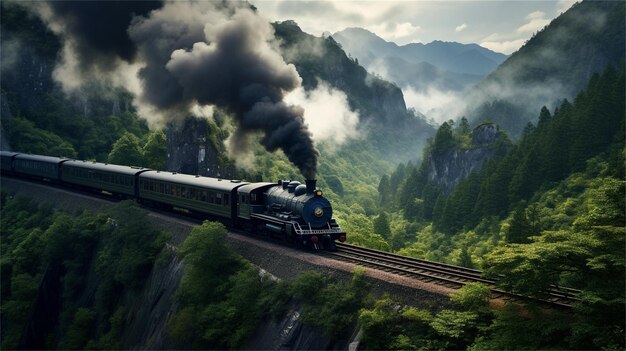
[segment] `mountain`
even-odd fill
[[[393,81],[403,87],[408,86],[418,90],[423,89],[426,85],[441,89],[460,90],[479,81],[505,60],[506,55],[494,52],[475,44],[463,44],[452,42],[434,41],[428,44],[414,43],[400,46],[392,42],[388,42],[373,33],[361,28],[349,28],[333,34],[333,38],[352,56],[358,59],[359,63],[368,69],[379,74],[385,78]],[[434,67],[436,75],[428,72],[423,65],[430,65]],[[405,79],[396,80],[398,76]]]
[[[313,36],[302,31],[294,21],[285,21],[274,24],[275,34],[281,41],[281,48],[288,63],[293,63],[302,78],[302,86],[309,91],[318,86],[320,80],[328,83],[331,87],[345,92],[350,108],[354,111],[359,111],[361,125],[366,128],[368,142],[373,144],[382,154],[391,155],[399,160],[419,159],[421,147],[427,138],[434,134],[434,129],[422,118],[407,110],[402,91],[396,85],[371,74],[355,59],[350,58],[333,37],[322,38]]]
[[[554,109],[563,98],[571,99],[582,89],[593,74],[602,72],[607,65],[623,66],[625,49],[625,6],[623,1],[584,1],[574,5],[566,12],[554,20],[544,29],[534,35],[527,43],[511,56],[465,97],[468,107],[466,114],[471,123],[486,119],[496,123],[516,136],[520,134],[528,122],[535,120],[543,104]]]

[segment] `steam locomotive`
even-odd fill
[[[316,186],[316,180],[307,180],[305,185],[295,181],[280,180],[276,183],[254,183],[190,175],[133,167],[55,157],[0,151],[0,168],[2,174],[35,179],[90,191],[109,194],[121,198],[131,198],[145,205],[165,209],[178,209],[212,220],[218,220],[233,228],[240,228],[253,234],[274,237],[298,247],[306,247],[314,249],[335,250],[335,240],[346,241],[346,235],[332,217],[332,206]]]

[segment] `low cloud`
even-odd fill
[[[515,31],[518,33],[533,33],[538,31],[544,27],[551,21],[545,17],[545,13],[541,11],[536,11],[531,13],[526,17],[527,23],[520,27]]]
[[[450,119],[459,119],[466,106],[462,98],[462,93],[458,92],[444,91],[433,88],[429,88],[425,91],[417,91],[409,87],[402,88],[407,107],[413,108],[439,124]]]
[[[559,0],[556,4],[556,15],[558,15],[566,11],[578,1],[575,0]]]
[[[468,26],[468,25],[464,23],[460,25],[455,28],[456,33],[457,32],[461,32],[465,30]]]
[[[391,22],[386,22],[378,25],[368,26],[366,28],[388,41],[392,41],[400,45],[416,42],[416,34],[422,31],[422,27],[414,25],[408,22],[399,23]]]
[[[500,52],[508,55],[520,48],[526,41],[526,39],[496,39],[501,37],[496,33],[489,36],[483,40],[479,45],[486,48],[496,52]]]
[[[316,143],[320,144],[324,144],[332,148],[340,146],[349,140],[358,138],[360,134],[358,127],[359,121],[359,114],[351,110],[349,106],[346,94],[342,91],[333,88],[324,81],[318,80],[317,88],[311,91],[307,91],[303,88],[299,88],[288,94],[285,98],[285,102],[291,104],[304,107],[304,120]]]

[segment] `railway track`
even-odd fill
[[[337,243],[337,251],[328,253],[328,255],[336,259],[366,267],[381,270],[426,282],[440,285],[454,289],[458,289],[469,283],[477,282],[487,285],[491,290],[491,298],[522,302],[532,300],[539,301],[552,307],[565,308],[570,308],[579,300],[576,296],[581,291],[574,289],[554,286],[540,298],[531,298],[503,290],[496,287],[496,280],[483,278],[481,271],[422,259],[412,258],[386,252],[347,244]]]

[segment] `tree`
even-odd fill
[[[146,144],[144,146],[142,151],[145,162],[145,167],[157,170],[166,170],[167,154],[167,139],[165,134],[162,130],[158,130],[149,134]]]
[[[459,265],[465,267],[470,268],[474,268],[474,264],[472,260],[471,255],[469,254],[467,245],[462,245],[459,260]]]
[[[531,226],[526,216],[525,208],[523,204],[520,204],[513,212],[512,219],[511,219],[507,233],[507,242],[512,243],[525,243],[529,242],[528,238],[531,234]]]
[[[134,134],[126,132],[114,144],[108,158],[108,162],[114,164],[132,166],[142,166],[143,164],[142,150],[139,144],[139,138],[134,135]]]
[[[61,156],[75,158],[77,154],[74,148],[71,144],[54,133],[36,127],[33,122],[22,118],[14,118],[8,123],[4,124],[7,130],[8,139],[13,147],[21,152],[53,156]]]
[[[471,129],[468,121],[466,117],[464,115],[456,129],[457,133],[460,135],[467,135],[471,133]]]
[[[373,222],[373,226],[374,232],[380,235],[385,239],[389,239],[391,235],[391,230],[389,221],[388,216],[385,212],[381,212],[374,220]]]
[[[386,204],[390,198],[390,189],[389,178],[386,174],[382,176],[378,186],[378,188],[380,204]]]
[[[482,283],[478,283],[469,283],[457,291],[450,294],[451,301],[459,304],[468,309],[469,311],[482,314],[489,313],[489,309],[490,289]]]
[[[329,175],[324,178],[329,187],[337,194],[341,196],[345,195],[344,194],[344,189],[343,184],[338,176],[334,175]]]
[[[444,122],[437,131],[433,145],[432,152],[435,153],[441,153],[451,149],[455,146],[455,142],[452,129],[450,122]]]
[[[543,125],[548,123],[551,121],[552,117],[549,110],[548,110],[546,106],[543,106],[541,109],[538,122],[538,126],[539,128],[543,127]]]

